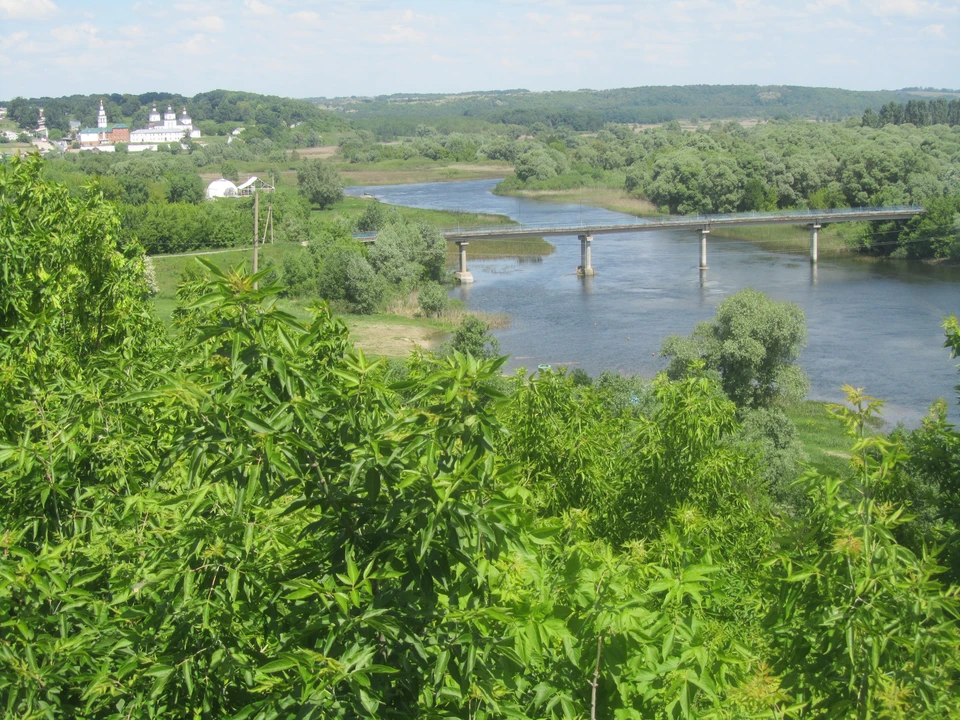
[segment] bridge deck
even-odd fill
[[[514,225],[448,229],[441,232],[447,240],[475,240],[497,238],[511,239],[581,235],[595,235],[636,232],[663,229],[683,229],[696,230],[718,226],[732,226],[774,224],[804,225],[906,219],[923,212],[925,208],[918,206],[893,206],[884,207],[745,213],[676,216],[645,218],[619,223],[599,225]],[[376,233],[358,233],[353,236],[366,243],[376,239]]]

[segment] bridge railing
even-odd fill
[[[830,216],[891,213],[919,213],[924,211],[923,206],[909,205],[826,209],[818,210],[798,210],[764,211],[718,214],[705,214],[674,216],[638,217],[634,219],[601,223],[523,223],[504,225],[484,225],[451,227],[440,229],[445,234],[484,232],[488,233],[546,230],[555,231],[569,230],[571,234],[594,227],[633,227],[640,225],[668,226],[672,224],[709,223],[722,221],[751,219],[784,220],[795,218],[799,220],[814,221]],[[354,233],[353,237],[359,240],[373,240],[378,236],[376,232]]]

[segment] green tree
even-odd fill
[[[168,201],[172,203],[189,203],[196,204],[202,202],[205,197],[205,191],[203,183],[199,176],[194,173],[174,173],[167,176],[167,191]]]
[[[777,402],[802,399],[806,394],[809,380],[796,361],[807,339],[804,312],[795,304],[775,301],[755,290],[746,289],[720,303],[713,321],[701,322],[689,337],[670,336],[662,343],[661,354],[671,359],[666,372],[673,378],[686,377],[700,363],[719,377],[725,392],[740,407],[756,408],[768,407]]]
[[[340,201],[343,197],[343,182],[339,175],[332,166],[318,159],[316,160],[305,160],[299,167],[297,174],[299,193],[311,203],[317,205],[322,209],[327,208]]]
[[[222,178],[237,182],[239,179],[239,174],[236,165],[233,163],[228,161],[221,164],[220,170]]]
[[[421,311],[426,317],[435,317],[441,315],[448,305],[449,301],[446,288],[436,283],[428,283],[420,288],[418,296],[418,304]]]
[[[471,355],[476,358],[493,358],[499,354],[499,341],[490,335],[490,325],[478,317],[471,315],[466,315],[456,329],[450,342],[450,348],[457,352]]]

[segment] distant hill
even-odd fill
[[[712,119],[798,117],[835,120],[861,115],[867,107],[877,110],[885,103],[904,101],[907,91],[861,91],[793,86],[722,85],[695,85],[691,86],[650,86],[620,89],[535,92],[516,90],[451,94],[400,94],[371,97],[327,98],[307,98],[316,105],[355,120],[421,120],[425,122],[455,117],[475,118],[484,121],[528,126],[537,122],[553,125],[567,125],[582,131],[598,129],[608,122],[646,124],[682,119]]]

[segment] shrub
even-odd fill
[[[468,315],[462,321],[460,325],[455,331],[450,343],[451,349],[466,354],[470,354],[478,358],[493,358],[499,354],[499,342],[489,334],[490,325],[476,316]]]
[[[419,293],[418,302],[421,312],[428,317],[435,317],[441,315],[448,305],[448,297],[446,289],[442,286],[436,283],[430,283],[425,285],[421,288]]]

